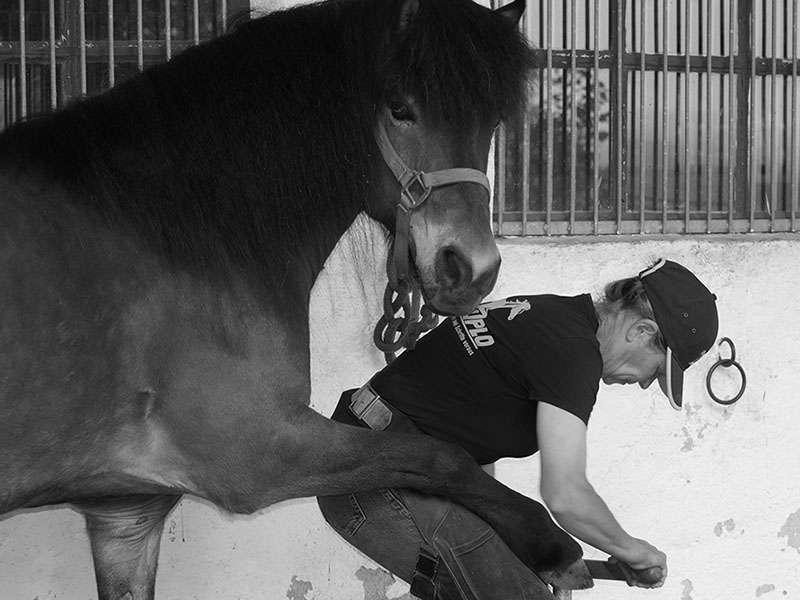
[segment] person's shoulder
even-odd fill
[[[583,294],[575,296],[567,296],[551,294],[540,295],[527,297],[532,307],[531,315],[537,318],[556,325],[560,331],[562,337],[569,337],[573,336],[582,337],[594,334],[598,325],[597,317],[590,294]]]

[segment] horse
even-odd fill
[[[493,287],[501,259],[490,229],[485,174],[490,139],[497,123],[520,109],[532,53],[517,31],[523,0],[493,11],[466,0],[331,0],[268,14],[146,70],[105,93],[11,126],[0,138],[0,512],[67,503],[85,516],[100,599],[150,600],[153,596],[163,520],[183,494],[195,495],[233,513],[249,513],[286,499],[393,486],[450,496],[488,520],[531,568],[559,570],[580,558],[580,546],[552,523],[543,507],[493,480],[460,448],[423,436],[378,433],[337,424],[310,409],[308,304],[311,287],[337,240],[362,210],[401,237],[396,221],[406,222],[399,259],[406,267],[390,269],[390,277],[417,285],[430,309],[444,315],[468,314]]]

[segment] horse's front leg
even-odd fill
[[[294,466],[291,478],[285,482],[282,491],[288,496],[324,496],[387,487],[410,488],[426,493],[447,497],[469,509],[490,524],[524,563],[537,572],[548,571],[564,572],[576,568],[572,565],[581,557],[582,551],[579,545],[553,522],[545,508],[537,502],[509,488],[485,473],[469,454],[459,447],[422,434],[369,430],[343,424],[325,418],[307,408],[292,420],[294,447],[283,449],[292,453]]]
[[[178,501],[181,496],[140,496],[106,497],[73,502],[74,507],[85,515],[93,555],[99,600],[153,600],[161,534],[165,517]]]

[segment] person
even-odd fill
[[[541,460],[540,494],[559,525],[570,534],[629,566],[629,585],[660,587],[667,575],[666,555],[652,544],[626,533],[586,477],[586,432],[601,380],[608,384],[637,384],[645,390],[656,380],[674,409],[682,407],[684,371],[714,344],[718,328],[716,297],[685,267],[663,258],[636,276],[608,283],[603,298],[594,303],[589,294],[567,297],[552,295],[516,296],[482,304],[471,315],[447,319],[358,390],[344,391],[332,418],[371,429],[399,428],[413,430],[461,445],[483,466],[505,457],[526,457],[538,452]],[[454,502],[405,489],[387,489],[317,498],[325,520],[347,541],[411,585],[411,594],[425,600],[549,597],[549,591],[540,578],[520,562],[486,522]],[[657,569],[657,581],[637,580],[636,571]]]

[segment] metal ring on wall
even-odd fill
[[[707,391],[713,400],[719,404],[724,405],[730,405],[738,401],[744,393],[747,381],[745,372],[742,366],[736,360],[736,355],[735,346],[729,338],[725,337],[720,340],[717,346],[721,346],[723,342],[727,343],[730,348],[731,354],[729,358],[724,358],[720,357],[716,363],[709,369],[706,380]],[[717,396],[714,392],[711,385],[711,381],[713,374],[720,366],[727,368],[733,366],[739,371],[741,378],[741,386],[738,392],[733,398],[727,399],[723,399]]]

